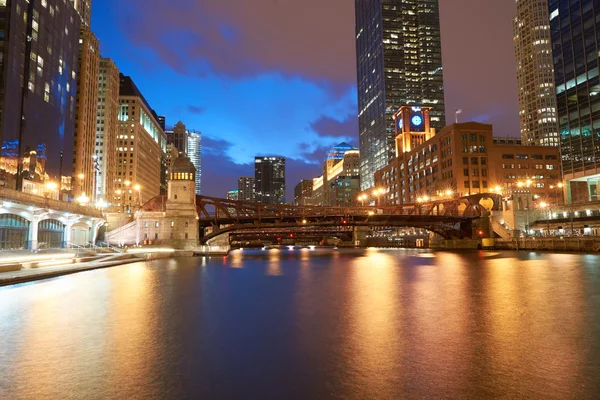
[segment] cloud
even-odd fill
[[[192,105],[188,105],[187,109],[188,111],[189,112],[195,114],[202,114],[205,110],[205,108]]]
[[[200,76],[211,73],[238,78],[253,76],[266,72],[277,71],[287,76],[300,76],[313,81],[328,85],[332,91],[339,91],[355,82],[354,41],[347,39],[354,37],[354,8],[349,0],[306,0],[302,1],[264,0],[241,1],[237,0],[156,0],[148,7],[147,0],[112,0],[114,15],[123,34],[132,45],[151,49],[161,62],[167,63],[173,70],[185,75]]]
[[[350,116],[346,119],[342,121],[338,121],[337,119],[327,116],[323,116],[311,124],[311,127],[319,136],[326,137],[351,138],[356,139],[358,138],[358,119],[354,116]]]

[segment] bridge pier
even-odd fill
[[[353,228],[353,242],[356,247],[366,247],[367,238],[369,231],[370,233],[370,229],[371,228],[358,226]]]

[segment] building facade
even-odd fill
[[[445,126],[445,113],[441,42],[438,0],[355,0],[357,71],[359,116],[359,146],[361,150],[361,185],[363,189],[372,188],[374,172],[386,165],[395,157],[394,128],[393,114],[402,105],[432,106],[431,121],[433,128],[439,130]]]
[[[474,122],[449,125],[437,134],[405,151],[399,152],[397,158],[375,174],[376,187],[383,189],[383,194],[377,203],[393,205],[418,202],[422,198],[439,199],[500,191],[504,192],[526,186],[531,190],[532,195],[542,198],[557,201],[561,196],[559,186],[561,182],[559,148],[550,146],[523,146],[519,139],[494,138],[492,126]],[[398,134],[399,148],[402,148],[403,136]]]
[[[232,190],[227,192],[227,199],[229,200],[238,201],[239,199],[239,191],[236,189]]]
[[[106,233],[105,237],[107,242],[122,245],[154,245],[169,246],[175,249],[194,249],[198,244],[199,235],[198,224],[198,214],[196,206],[195,169],[188,157],[182,156],[175,160],[169,171],[168,187],[167,194],[158,195],[147,202],[134,214],[134,222]]]
[[[519,108],[521,135],[524,144],[529,145],[559,146],[556,98],[554,79],[554,70],[548,7],[547,0],[516,0],[517,10],[513,23],[515,52],[517,64],[517,77],[519,96]]]
[[[294,192],[294,204],[298,206],[305,206],[312,205],[313,187],[313,180],[301,180],[301,182],[296,185]]]
[[[92,0],[70,0],[77,12],[80,16],[82,26],[90,28],[91,22]]]
[[[264,157],[255,157],[255,200],[260,203],[271,204],[281,204],[285,203],[285,171],[286,159],[283,157],[268,156]]]
[[[253,202],[255,201],[255,184],[254,177],[248,176],[243,176],[238,179],[238,187],[239,199],[240,201]]]
[[[196,169],[195,179],[196,191],[197,194],[201,194],[202,182],[202,170],[201,166],[202,162],[202,148],[201,141],[202,137],[200,132],[189,132],[187,136],[187,154]]]
[[[166,163],[166,137],[156,118],[154,113],[144,97],[130,77],[120,74],[119,112],[118,116],[119,124],[116,147],[117,151],[117,162],[115,198],[112,203],[116,211],[131,214],[148,200],[153,198],[161,193],[162,170]]]
[[[592,0],[549,0],[550,25],[552,40],[557,101],[559,130],[561,139],[562,163],[567,199],[572,202],[594,201],[599,200],[600,182],[600,108],[599,47],[598,38],[600,34],[600,2]]]
[[[77,86],[76,111],[73,162],[73,177],[79,180],[81,184],[77,186],[74,194],[76,198],[80,196],[91,196],[91,200],[95,201],[94,197],[97,174],[93,157],[95,152],[97,118],[99,91],[98,82],[100,61],[99,42],[93,33],[87,28],[81,28],[79,55],[79,70]]]
[[[71,3],[58,0],[36,1],[14,0],[0,2],[0,52],[4,55],[0,59],[0,140],[16,140],[21,136],[20,153],[28,146],[33,148],[43,141],[47,146],[47,168],[51,177],[58,179],[59,175],[71,175],[75,111],[75,99],[77,91],[78,58],[80,19]],[[26,42],[27,33],[30,32],[32,40]],[[22,86],[23,76],[26,82]]]
[[[325,161],[323,165],[323,175],[313,179],[311,201],[311,205],[322,206],[335,206],[347,203],[348,196],[353,203],[356,203],[356,196],[360,190],[356,186],[356,182],[360,181],[359,175],[360,167],[360,152],[355,148],[346,143],[342,143],[329,150]],[[357,188],[349,197],[346,190],[336,190],[339,185],[345,188]],[[343,196],[338,199],[338,195]]]
[[[119,109],[119,90],[120,84],[119,71],[115,63],[111,59],[103,58],[100,61],[98,79],[98,96],[96,118],[96,131],[95,152],[98,162],[98,168],[96,181],[95,194],[97,199],[109,202],[114,198],[116,171],[116,149],[117,133],[119,129],[118,113]]]
[[[188,155],[188,136],[189,134],[186,128],[186,125],[180,121],[174,126],[173,130],[166,132],[167,138],[167,143],[173,144],[177,148],[179,152],[185,155]]]

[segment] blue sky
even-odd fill
[[[289,200],[295,186],[301,179],[312,178],[320,173],[322,161],[328,148],[344,140],[357,145],[357,113],[354,41],[354,2],[350,0],[305,0],[301,2],[285,0],[102,0],[93,3],[92,28],[100,40],[102,55],[113,59],[123,73],[132,77],[151,105],[159,114],[166,115],[168,126],[182,120],[189,128],[203,133],[203,193],[223,197],[227,190],[236,188],[238,175],[253,175],[253,159],[255,155],[281,155],[287,157],[287,196]],[[511,23],[514,3],[510,0],[483,2],[476,0],[440,0],[441,8],[447,109],[463,108],[462,118],[495,124],[496,134],[518,136],[518,120]],[[472,20],[467,11],[479,13],[480,18]]]

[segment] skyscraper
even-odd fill
[[[197,132],[187,132],[187,148],[188,156],[196,169],[195,181],[196,187],[196,193],[201,195],[201,177],[202,173],[201,166],[201,155],[202,151],[201,140],[201,133]]]
[[[599,46],[597,38],[600,37],[600,3],[596,0],[549,0],[550,27],[552,38],[559,130],[561,138],[562,166],[569,201],[580,201],[599,200],[600,184],[600,113]]]
[[[78,54],[80,22],[72,3],[59,1],[53,2],[54,7],[50,7],[38,1],[0,1],[0,51],[3,55],[0,59],[0,140],[14,140],[22,136],[21,154],[28,145],[33,148],[43,141],[47,147],[47,169],[50,176],[58,181],[62,152],[64,156],[64,175],[71,175],[75,110],[75,98],[77,90]],[[32,41],[25,40],[30,33]]]
[[[99,93],[98,79],[100,59],[99,48],[99,42],[95,36],[89,29],[84,27],[80,33],[78,88],[76,100],[76,111],[73,160],[73,180],[77,182],[74,193],[76,197],[83,195],[90,196],[91,201],[95,201],[94,195],[94,187],[97,175],[95,163],[92,157],[95,153],[96,131]]]
[[[70,0],[76,10],[81,18],[82,25],[89,28],[91,24],[91,16],[92,0]]]
[[[255,198],[257,202],[268,204],[281,204],[285,203],[285,169],[286,159],[282,157],[265,156],[267,157],[255,157]]]
[[[254,177],[248,176],[243,176],[238,179],[238,183],[239,201],[246,201],[251,202],[255,201],[255,184]]]
[[[150,199],[160,194],[163,162],[166,158],[166,137],[152,109],[140,91],[130,77],[120,74],[119,115],[118,113],[119,127],[116,146],[117,150],[117,168],[115,198],[113,202],[125,212],[130,213]]]
[[[120,81],[118,68],[112,60],[107,58],[102,58],[100,62],[98,78],[98,91],[95,152],[98,162],[99,170],[97,174],[95,193],[96,198],[100,200],[104,200],[109,202],[113,200],[115,187],[116,173],[116,153],[117,133],[119,129],[118,121],[119,99],[119,91]]]
[[[438,132],[445,124],[444,93],[438,0],[355,0],[357,69],[359,116],[359,140],[361,155],[361,188],[366,189],[373,186],[374,172],[386,165],[395,157],[395,144],[393,115],[402,105],[431,106],[431,124]]]
[[[559,145],[555,87],[554,82],[554,71],[548,7],[547,0],[517,0],[517,12],[513,22],[514,32],[514,42],[517,65],[517,77],[519,94],[520,122],[522,143],[529,145],[546,145],[555,146]]]

